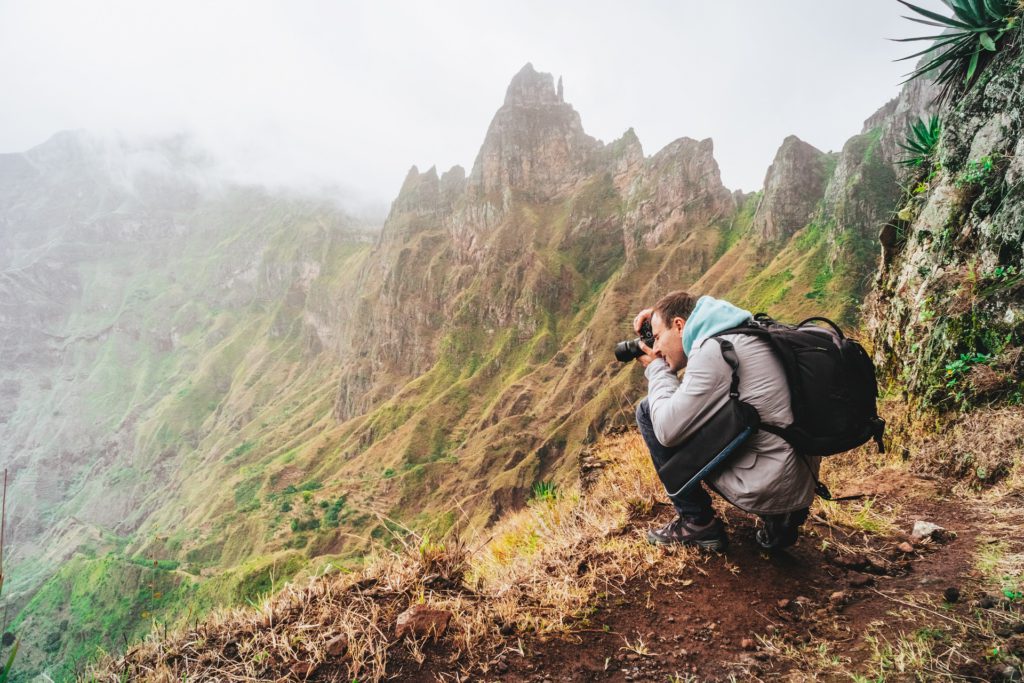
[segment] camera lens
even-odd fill
[[[639,345],[640,338],[636,339],[617,343],[614,350],[616,359],[620,362],[628,362],[644,354]]]

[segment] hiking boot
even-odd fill
[[[808,516],[809,510],[805,508],[800,510],[787,513],[761,516],[765,526],[757,530],[755,537],[757,542],[764,550],[777,551],[790,547],[795,543],[799,535],[799,529]]]
[[[675,544],[696,546],[711,550],[723,550],[727,544],[727,538],[723,525],[717,517],[712,517],[706,524],[700,524],[689,518],[678,516],[661,528],[649,530],[646,537],[649,543],[653,545],[671,545]]]

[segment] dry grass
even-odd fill
[[[828,522],[854,531],[876,536],[893,537],[899,534],[900,530],[897,523],[901,510],[898,504],[885,503],[876,498],[870,498],[862,501],[850,502],[839,502],[819,500],[816,502],[822,515]]]
[[[933,433],[923,433],[912,457],[916,465],[926,471],[956,478],[959,482],[956,488],[963,494],[968,489],[990,488],[995,497],[1024,493],[1024,462],[1020,456],[1024,443],[1024,407],[1006,407],[997,409],[979,409],[959,416]]]
[[[602,463],[602,474],[584,495],[578,491],[537,499],[490,530],[485,541],[463,543],[453,536],[437,542],[411,534],[404,540],[405,552],[376,555],[359,574],[320,577],[303,586],[289,586],[256,609],[220,611],[199,624],[163,637],[153,636],[121,657],[106,657],[87,674],[87,681],[255,680],[304,679],[379,681],[389,675],[388,662],[398,657],[412,666],[424,661],[423,643],[393,637],[396,615],[417,603],[453,614],[442,648],[448,669],[456,678],[482,674],[509,651],[523,651],[519,634],[568,633],[587,626],[587,618],[600,596],[620,592],[626,582],[644,573],[656,582],[659,576],[677,576],[695,555],[684,548],[669,552],[651,547],[636,533],[629,530],[631,518],[650,512],[663,494],[640,437],[634,433],[609,438],[594,456]]]

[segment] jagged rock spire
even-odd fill
[[[506,107],[511,105],[526,106],[534,106],[546,104],[557,104],[561,102],[556,92],[552,74],[537,72],[529,61],[512,79],[507,89],[504,103]]]
[[[764,185],[764,194],[758,207],[753,222],[754,232],[767,242],[787,237],[806,225],[819,201],[824,194],[829,172],[828,155],[791,134],[784,140],[767,172]]]
[[[523,190],[540,197],[552,196],[577,179],[592,165],[594,155],[601,143],[584,133],[578,112],[563,100],[561,78],[557,90],[552,75],[536,71],[528,62],[512,79],[507,89],[504,104],[494,116],[471,173],[470,184],[476,192],[484,194],[509,190]]]

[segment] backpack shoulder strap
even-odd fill
[[[738,398],[739,394],[738,390],[739,384],[738,368],[739,364],[734,345],[727,340],[720,338],[715,338],[719,344],[722,357],[731,368],[732,376],[730,387],[730,396],[733,398]]]

